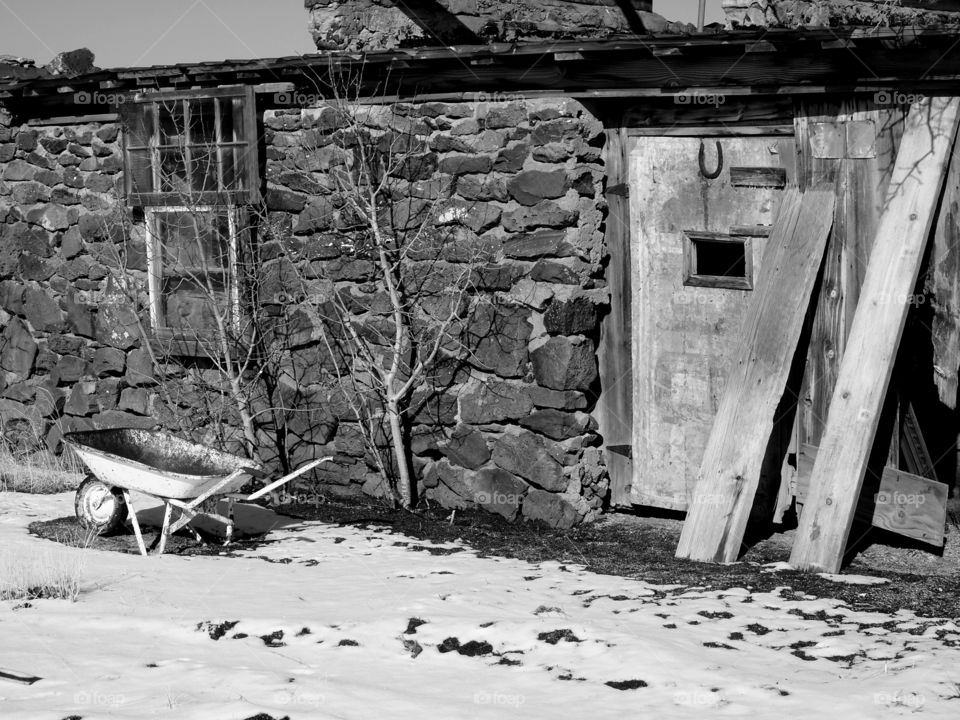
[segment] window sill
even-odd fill
[[[217,330],[210,330],[211,337],[199,337],[195,332],[181,331],[171,328],[156,328],[151,331],[149,340],[151,348],[158,357],[166,357],[207,358],[213,360],[221,360],[224,354],[222,347],[216,336]],[[235,360],[248,355],[249,347],[232,339],[229,343],[231,356]]]

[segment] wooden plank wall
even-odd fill
[[[630,213],[627,189],[628,154],[628,139],[622,120],[617,119],[606,133],[605,143],[607,216],[605,226],[605,239],[610,258],[607,270],[607,278],[611,294],[611,308],[601,325],[601,337],[598,355],[602,393],[598,406],[598,425],[606,447],[605,456],[611,484],[611,496],[614,500],[629,497],[633,472],[629,452],[632,441],[633,393],[632,370]]]
[[[857,302],[903,127],[903,112],[899,108],[874,106],[870,100],[848,100],[834,102],[800,102],[797,109],[798,179],[802,187],[810,187],[826,181],[835,183],[837,199],[832,232],[828,246],[812,324],[806,370],[800,392],[800,407],[797,417],[796,442],[819,446],[852,318]],[[874,157],[858,158],[814,158],[813,143],[820,141],[814,125],[834,122],[871,121],[875,125],[876,136]]]
[[[851,325],[846,353],[840,368],[810,485],[810,494],[802,514],[790,562],[797,568],[835,572],[839,570],[873,446],[897,351],[910,304],[907,297],[913,292],[937,208],[957,130],[960,100],[933,98],[912,105],[890,182],[891,190],[885,203],[861,291],[864,302],[860,303]]]
[[[937,387],[940,402],[950,409],[956,409],[958,388],[958,369],[960,365],[960,162],[953,162],[947,176],[942,203],[934,234],[933,246],[925,279],[925,286],[932,304],[931,332],[932,336],[934,375],[933,380]]]

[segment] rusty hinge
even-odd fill
[[[626,182],[609,186],[606,189],[606,194],[624,197],[629,197],[629,186]]]

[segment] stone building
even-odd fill
[[[851,219],[874,228],[906,108],[898,95],[945,93],[960,64],[953,31],[938,24],[909,35],[897,27],[763,28],[773,3],[728,2],[731,26],[697,29],[653,15],[649,3],[591,0],[504,4],[478,0],[411,3],[306,1],[319,53],[315,56],[110,70],[0,65],[0,98],[0,415],[57,450],[63,432],[92,427],[157,426],[183,430],[186,415],[195,438],[243,447],[235,411],[201,417],[202,397],[218,384],[202,348],[180,342],[172,316],[203,318],[204,308],[170,292],[158,243],[181,203],[156,180],[163,161],[162,121],[182,134],[190,116],[216,118],[218,131],[186,146],[217,158],[218,173],[190,184],[201,207],[214,195],[229,211],[208,211],[231,239],[237,235],[232,213],[259,204],[256,264],[259,299],[287,328],[288,377],[271,390],[291,410],[260,436],[268,459],[289,462],[331,453],[336,461],[303,485],[337,493],[383,493],[355,408],[329,381],[334,369],[315,316],[333,292],[373,327],[383,315],[383,290],[370,259],[357,252],[356,221],[338,193],[337,174],[357,162],[328,92],[349,75],[349,96],[366,109],[363,131],[388,143],[406,137],[402,200],[412,207],[429,204],[450,243],[431,259],[433,278],[470,266],[477,332],[467,361],[435,388],[419,387],[410,443],[419,493],[447,507],[472,506],[567,528],[612,506],[686,510],[763,260],[763,248],[786,187],[808,188],[823,180],[861,188],[861,204],[838,203],[823,277],[816,288],[806,379],[793,379],[802,400],[777,416],[761,497],[770,518],[801,496],[801,447],[817,447],[849,326],[828,320],[853,314],[865,262]],[[954,417],[957,363],[947,340],[956,324],[955,299],[939,286],[931,367],[946,368],[936,382],[908,389],[935,457],[954,441],[935,418]],[[824,155],[824,137],[848,139]],[[243,288],[223,301],[244,303]]]

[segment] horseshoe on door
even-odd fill
[[[699,169],[702,176],[707,179],[715,179],[721,174],[723,167],[723,154],[720,142],[716,140],[717,165],[715,170],[711,172],[707,172],[705,165],[705,149],[703,141],[701,139],[698,155]]]

